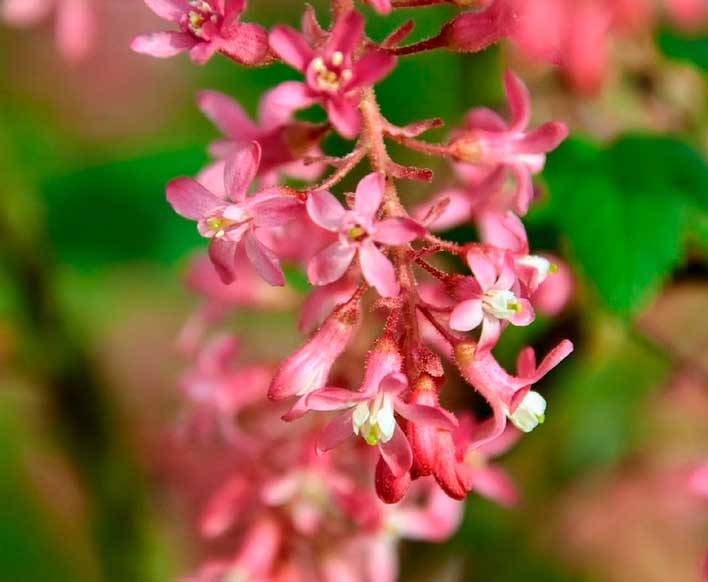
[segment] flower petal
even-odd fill
[[[462,302],[454,308],[450,316],[450,328],[457,331],[469,331],[479,326],[482,321],[483,316],[482,299],[471,299]]]
[[[400,291],[394,268],[390,261],[375,245],[371,240],[367,240],[360,246],[359,253],[359,260],[363,276],[369,284],[375,287],[380,295],[384,297],[396,297]]]
[[[206,189],[194,179],[187,177],[179,177],[170,181],[166,187],[166,196],[168,201],[177,213],[186,218],[194,220],[199,220],[209,215],[217,209],[224,206],[224,201]]]
[[[395,245],[401,245],[412,241],[425,235],[426,229],[416,221],[407,217],[396,217],[380,221],[376,223],[375,230],[371,237],[376,241],[384,244]]]
[[[130,48],[137,53],[146,54],[158,58],[169,58],[183,51],[193,48],[197,42],[188,34],[174,31],[165,31],[136,36],[131,42]]]
[[[396,60],[394,56],[382,51],[373,51],[366,54],[362,57],[353,65],[352,76],[346,87],[354,87],[369,86],[375,84],[389,73],[395,65]]]
[[[351,263],[356,252],[356,246],[345,244],[337,241],[324,249],[312,258],[308,266],[307,272],[310,283],[317,285],[325,285],[334,282],[341,278]]]
[[[374,172],[369,174],[360,180],[357,186],[355,196],[354,208],[357,214],[363,217],[373,219],[382,201],[385,185],[384,175],[378,172]]]
[[[378,447],[384,461],[394,476],[399,477],[410,470],[412,463],[412,451],[409,443],[402,429],[396,423],[392,438],[386,442],[379,442]]]
[[[172,22],[179,22],[182,17],[188,11],[188,5],[183,0],[144,0],[146,5],[159,17]]]
[[[334,25],[327,43],[327,49],[330,53],[338,51],[346,55],[350,54],[356,47],[361,39],[364,29],[364,18],[359,12],[352,10],[338,18]]]
[[[568,127],[562,122],[551,121],[544,124],[526,134],[521,140],[514,145],[517,150],[526,154],[542,154],[550,151],[556,148],[568,135]]]
[[[249,199],[249,204],[254,214],[254,225],[261,227],[271,227],[284,225],[302,215],[303,204],[299,199],[291,195],[283,194],[279,188],[274,188],[260,191]]]
[[[341,203],[329,192],[320,190],[311,192],[308,197],[306,204],[307,211],[310,217],[316,224],[325,229],[330,231],[337,232],[343,215],[345,214],[345,210]]]
[[[259,25],[251,23],[240,23],[237,25],[233,26],[227,38],[220,46],[221,51],[232,58],[238,63],[246,65],[253,65],[261,63],[267,57],[269,45],[267,32]]]
[[[262,104],[259,110],[259,119],[263,127],[275,127],[290,121],[294,112],[299,109],[309,106],[314,102],[314,99],[309,93],[305,84],[297,81],[285,81],[266,93],[263,98]]]
[[[198,93],[197,100],[198,107],[207,118],[226,136],[244,141],[250,141],[258,135],[258,128],[247,115],[236,100],[222,92],[211,90],[203,90]]]
[[[535,317],[534,309],[529,301],[525,299],[520,299],[519,302],[521,309],[513,313],[515,314],[509,319],[511,323],[516,326],[526,326],[533,322]]]
[[[475,278],[483,291],[485,291],[492,288],[497,278],[496,270],[493,264],[487,257],[475,251],[470,251],[467,255],[467,262]]]
[[[235,258],[237,247],[237,243],[219,238],[212,238],[209,247],[209,257],[222,282],[227,285],[233,282],[235,278]]]
[[[337,97],[326,100],[325,107],[330,121],[337,131],[346,139],[352,139],[359,133],[361,126],[361,115],[356,101],[346,98]]]
[[[398,399],[395,404],[395,410],[402,416],[408,420],[418,425],[444,430],[453,431],[458,427],[458,423],[454,416],[440,408],[431,406],[411,403],[405,403]]]
[[[479,355],[490,350],[495,346],[501,334],[501,321],[495,317],[487,315],[484,315],[483,319],[482,330],[477,348]]]
[[[293,67],[303,72],[314,56],[314,51],[307,43],[302,35],[291,27],[281,25],[273,28],[270,33],[269,38],[269,43],[272,50],[284,61]]]
[[[349,410],[334,419],[325,426],[320,433],[317,440],[316,448],[319,453],[325,452],[334,448],[343,442],[348,438],[354,434],[352,420],[353,410]]]
[[[307,395],[305,403],[308,409],[318,411],[326,411],[341,410],[354,407],[356,403],[367,398],[358,393],[347,389],[333,387],[329,387],[315,391]]]
[[[243,237],[245,251],[251,263],[260,276],[269,283],[274,286],[282,286],[286,283],[278,258],[270,249],[260,242],[253,232],[249,229]]]
[[[226,193],[229,199],[235,202],[242,202],[245,198],[249,187],[256,175],[260,164],[261,154],[261,148],[258,142],[254,141],[242,148],[237,149],[228,161],[226,161],[224,180]]]
[[[511,119],[510,130],[516,132],[522,131],[527,127],[530,117],[530,96],[528,90],[522,80],[510,70],[506,70],[504,76],[504,82],[505,90],[509,106]]]
[[[474,466],[472,467],[464,466],[460,469],[467,488],[476,492],[498,503],[503,506],[511,506],[517,504],[519,496],[518,492],[513,482],[506,472],[496,467],[489,465],[484,466]]]

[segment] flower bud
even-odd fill
[[[495,0],[489,7],[481,11],[473,12],[463,12],[445,24],[440,34],[440,38],[444,46],[450,50],[461,52],[478,52],[512,33],[515,27],[518,16],[512,0]]]
[[[294,396],[304,396],[325,386],[331,367],[347,346],[353,334],[360,315],[359,294],[334,311],[309,341],[287,358],[280,366],[271,383],[268,394],[270,399],[279,400]]]
[[[379,458],[375,472],[375,487],[377,495],[384,503],[391,504],[399,502],[405,495],[411,483],[411,477],[409,472],[405,472],[399,477],[395,476],[383,458]]]

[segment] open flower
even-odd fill
[[[260,276],[273,285],[284,285],[284,278],[277,256],[257,238],[256,233],[258,228],[279,226],[285,224],[297,216],[302,205],[296,197],[284,194],[282,190],[276,187],[261,190],[247,197],[247,191],[257,172],[261,156],[261,147],[254,142],[248,146],[237,151],[225,166],[224,177],[226,198],[221,197],[211,192],[190,177],[180,177],[169,182],[166,188],[167,198],[177,213],[186,218],[198,221],[198,228],[201,234],[210,239],[209,256],[223,282],[228,284],[234,280],[237,248],[242,245],[248,258]]]
[[[134,51],[160,58],[168,58],[184,51],[189,51],[191,59],[199,63],[205,62],[216,52],[222,52],[238,62],[247,65],[258,64],[265,60],[268,54],[267,34],[263,28],[255,24],[239,22],[239,17],[245,9],[246,0],[144,0],[148,7],[158,16],[179,26],[180,31],[164,31],[138,36],[131,42],[131,47]]]
[[[531,131],[526,131],[530,118],[530,97],[527,89],[521,80],[511,71],[506,71],[504,79],[505,88],[512,122],[507,123],[495,112],[487,108],[475,108],[468,114],[464,125],[450,145],[453,155],[461,161],[486,166],[490,169],[506,169],[515,177],[516,187],[513,198],[515,211],[525,215],[533,195],[533,184],[531,176],[541,171],[545,164],[545,154],[558,146],[568,133],[567,127],[563,123],[554,121],[546,123]]]
[[[508,418],[521,430],[528,432],[544,421],[545,413],[545,400],[537,393],[531,391],[531,386],[538,381],[573,351],[573,345],[569,340],[563,340],[545,356],[541,364],[537,366],[533,348],[526,348],[520,353],[517,364],[518,376],[513,376],[504,370],[489,351],[477,353],[475,343],[465,342],[455,346],[455,359],[462,375],[487,401],[492,408],[493,416],[474,441],[468,444],[473,448],[492,441],[500,436],[504,431]]]
[[[345,412],[336,418],[324,428],[318,441],[318,450],[327,451],[337,446],[352,435],[360,436],[370,445],[378,447],[382,457],[394,476],[400,476],[410,470],[413,461],[410,444],[395,418],[395,412],[413,423],[453,430],[457,426],[453,416],[436,407],[406,403],[401,396],[408,387],[407,377],[401,372],[402,358],[392,341],[384,339],[378,342],[367,358],[366,373],[360,390],[356,392],[340,388],[330,387],[311,393],[305,402],[308,409],[321,411],[344,410]]]
[[[527,326],[534,318],[534,311],[528,299],[519,298],[513,289],[518,279],[510,263],[505,260],[499,274],[492,262],[485,256],[475,251],[470,251],[467,256],[468,263],[474,275],[479,288],[472,291],[472,297],[461,302],[453,310],[450,317],[450,328],[460,331],[469,331],[482,324],[482,330],[478,346],[478,353],[488,351],[495,345],[499,338],[503,321],[508,321],[517,326]]]
[[[327,127],[293,120],[290,116],[282,117],[282,112],[272,105],[272,91],[267,92],[261,100],[257,123],[251,120],[235,99],[218,91],[206,90],[198,94],[198,105],[200,109],[225,136],[211,143],[208,150],[217,160],[201,171],[198,180],[214,192],[223,188],[223,170],[225,161],[236,150],[253,141],[259,142],[263,153],[258,172],[260,183],[269,185],[276,183],[280,173],[307,181],[316,179],[324,169],[322,163],[305,164],[302,160],[304,155],[317,156],[322,155],[318,144]]]
[[[332,124],[344,137],[351,138],[358,134],[361,124],[361,117],[358,109],[360,89],[377,82],[389,72],[396,60],[393,56],[377,50],[370,50],[357,58],[355,52],[363,37],[364,27],[363,17],[357,11],[349,11],[338,18],[324,44],[315,48],[311,47],[304,36],[288,26],[275,26],[271,32],[269,39],[271,49],[284,61],[303,73],[306,77],[304,82],[285,82],[275,88],[277,100],[284,109],[292,111],[319,102],[325,108]]]
[[[398,295],[399,286],[392,263],[375,244],[400,245],[405,244],[423,235],[426,229],[410,218],[400,217],[378,220],[376,216],[384,194],[384,177],[379,173],[372,173],[361,180],[357,186],[353,210],[348,210],[328,191],[311,192],[306,205],[308,213],[314,222],[325,229],[339,234],[339,239],[314,257],[308,267],[308,278],[314,285],[326,285],[341,278],[357,254],[364,278],[383,296],[390,297]]]

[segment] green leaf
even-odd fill
[[[642,305],[650,293],[677,264],[682,255],[682,243],[689,220],[708,209],[706,163],[685,144],[670,138],[632,136],[622,139],[604,151],[585,141],[570,140],[550,157],[546,175],[552,190],[551,212],[553,220],[569,239],[582,271],[592,283],[607,304],[620,313],[630,313]]]
[[[660,31],[657,38],[657,43],[662,52],[668,56],[675,59],[687,61],[692,63],[704,70],[708,70],[708,36],[688,37],[677,33],[673,31],[665,29]]]

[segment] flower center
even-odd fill
[[[372,401],[360,403],[355,407],[352,419],[354,434],[359,435],[370,445],[377,445],[380,441],[387,442],[392,438],[395,427],[395,421],[393,405],[390,399],[380,394]]]
[[[520,430],[524,432],[530,432],[537,426],[545,421],[546,401],[538,392],[533,391],[529,391],[514,412],[514,413],[508,416],[512,423]]]
[[[482,302],[484,310],[491,315],[499,319],[510,319],[518,312],[522,310],[522,306],[515,294],[508,290],[497,290],[491,289],[484,294]]]
[[[315,82],[319,90],[327,92],[335,93],[339,91],[342,85],[351,79],[353,74],[351,69],[343,67],[344,61],[344,54],[336,50],[326,62],[324,58],[318,56],[312,60],[309,66],[314,73]]]
[[[203,37],[203,26],[208,21],[214,24],[218,23],[218,16],[214,11],[211,5],[205,0],[189,0],[189,4],[192,9],[187,14],[187,27],[197,37]]]
[[[367,233],[365,229],[359,224],[355,224],[355,225],[351,227],[347,230],[347,237],[353,241],[357,241],[365,237]]]

